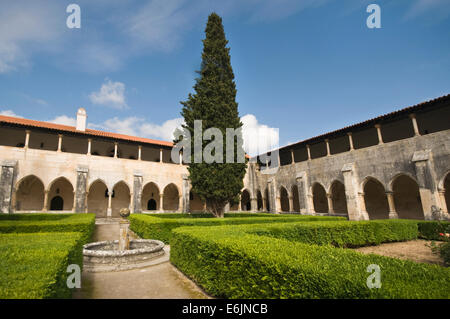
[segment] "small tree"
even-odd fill
[[[202,133],[209,128],[216,128],[221,131],[223,139],[223,154],[226,154],[226,128],[237,129],[243,127],[238,112],[238,105],[236,101],[236,88],[234,80],[234,75],[231,65],[229,52],[221,18],[215,12],[209,16],[205,32],[206,37],[203,41],[204,46],[202,54],[202,62],[198,77],[194,86],[195,94],[189,94],[187,101],[181,103],[183,107],[181,113],[185,121],[183,128],[190,132],[192,149],[194,144],[194,120],[202,120]],[[193,191],[205,201],[215,217],[223,217],[225,205],[238,195],[243,187],[243,180],[246,169],[246,163],[237,163],[238,150],[242,150],[242,143],[234,138],[234,163],[225,163],[225,157],[222,163],[205,163],[203,159],[202,163],[194,163],[194,154],[191,154],[191,162],[188,167],[189,177]],[[203,150],[209,141],[202,141]]]

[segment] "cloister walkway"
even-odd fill
[[[166,258],[163,262],[155,265],[139,269],[115,272],[104,272],[95,273],[83,271],[82,276],[81,288],[73,290],[73,299],[200,299],[209,298],[196,285],[180,272]],[[96,224],[93,241],[116,240],[119,235],[119,228],[118,219],[98,219]],[[166,254],[170,254],[170,249],[167,249]]]

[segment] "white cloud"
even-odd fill
[[[149,123],[144,123],[140,128],[140,133],[144,136],[156,138],[171,141],[175,138],[173,134],[176,128],[181,128],[181,126],[184,122],[184,118],[176,118],[174,119],[168,120],[161,125]]]
[[[274,149],[278,147],[279,143],[279,129],[270,127],[266,125],[259,123],[256,117],[252,114],[248,114],[241,117],[241,121],[243,124],[243,130],[242,128],[244,143],[244,149],[250,156],[255,156]]]
[[[1,110],[0,113],[0,115],[7,116],[22,118],[23,118],[22,116],[15,114],[15,112],[11,110]]]
[[[412,4],[408,11],[406,12],[405,17],[406,20],[415,18],[423,14],[433,12],[433,19],[440,20],[449,16],[450,14],[450,2],[447,0],[415,0]]]
[[[71,126],[76,126],[76,119],[65,115],[60,115],[62,116],[58,116],[48,122],[64,125]]]
[[[62,33],[62,28],[58,27],[59,19],[65,17],[58,14],[60,4],[50,4],[46,1],[26,1],[18,0],[16,1],[5,1],[0,4],[0,73],[5,73],[29,65],[30,52],[48,50],[53,46],[48,43],[57,41]]]
[[[183,118],[177,118],[165,121],[162,125],[146,122],[144,119],[136,117],[129,117],[121,119],[116,117],[104,121],[102,124],[88,124],[89,128],[103,130],[128,135],[135,136],[172,141],[174,137],[173,134],[176,128],[180,128],[183,122]]]
[[[127,108],[125,96],[125,84],[120,82],[113,82],[110,80],[108,80],[103,84],[98,92],[93,92],[88,96],[93,104],[97,104],[106,106],[118,109],[123,109]]]

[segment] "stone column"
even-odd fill
[[[262,201],[263,201],[262,205],[262,209],[263,211],[267,211],[267,207],[266,202],[267,199],[264,197],[262,197]]]
[[[254,197],[250,199],[251,205],[251,210],[252,212],[256,212],[258,211],[257,202],[257,198],[254,198]]]
[[[334,215],[335,213],[333,205],[332,194],[328,193],[326,194],[327,198],[328,206],[328,211],[330,215]]]
[[[26,130],[25,133],[26,131],[25,141],[24,148],[28,148],[29,146],[30,134],[30,130]]]
[[[138,160],[141,161],[142,157],[142,147],[140,144],[138,147]]]
[[[294,152],[291,148],[291,164],[295,164],[295,159]]]
[[[416,117],[417,116],[413,113],[409,115],[412,121],[414,131],[414,135],[416,136],[420,136],[420,134],[417,121]]]
[[[112,197],[113,191],[108,191],[108,202],[107,213],[107,217],[111,217],[112,215]]]
[[[183,154],[181,150],[179,153],[179,165],[183,165]]]
[[[342,171],[344,178],[344,182],[348,213],[349,220],[369,220],[368,215],[365,209],[364,200],[363,196],[358,196],[358,184],[359,186],[357,175],[356,168],[354,163],[348,163],[343,166]]]
[[[3,213],[7,214],[9,213],[13,213],[12,204],[12,199],[14,184],[14,180],[17,163],[16,161],[5,161],[1,164],[0,187],[0,214]]]
[[[190,188],[188,176],[187,174],[183,174],[182,179],[183,177],[182,190],[182,194],[183,198],[182,203],[182,212],[185,213],[189,213],[190,211]]]
[[[224,208],[224,213],[228,213],[230,210],[230,204],[231,203],[227,202]]]
[[[293,196],[289,196],[289,210],[290,212],[294,212],[294,202],[293,198],[294,200]]]
[[[300,213],[303,214],[312,213],[313,211],[312,206],[309,205],[309,202],[307,194],[308,192],[308,186],[307,175],[305,171],[303,171],[296,175],[296,180],[298,192],[299,204]]]
[[[62,140],[63,136],[62,134],[58,134],[58,147],[57,152],[61,152],[62,148]]]
[[[350,151],[353,151],[354,150],[354,146],[353,141],[352,134],[353,133],[349,132],[347,133],[349,140]]]
[[[92,141],[92,139],[88,139],[88,148],[87,155],[91,155]]]
[[[449,213],[448,210],[448,209],[445,197],[445,190],[441,189],[440,191],[439,189],[439,194],[440,198],[442,211],[447,214]]]
[[[164,150],[160,149],[160,163],[164,162],[163,161],[163,151]]]
[[[87,189],[88,169],[89,168],[81,166],[77,168],[77,178],[75,194],[75,212],[78,213],[86,213],[87,211]]]
[[[326,146],[327,152],[327,156],[330,156],[331,155],[330,150],[329,139],[325,139]]]
[[[308,160],[311,160],[311,156],[310,147],[309,145],[306,145],[307,152],[308,158]]]
[[[118,156],[118,144],[116,141],[114,144],[114,158],[117,158]]]
[[[142,213],[142,197],[143,177],[141,173],[140,172],[136,172],[134,173],[133,194],[133,203],[134,201],[133,209],[133,213]]]
[[[395,208],[394,198],[393,193],[392,191],[387,191],[386,194],[388,202],[389,210],[389,219],[397,219],[399,218]]]
[[[179,198],[178,207],[177,212],[182,213],[183,211],[183,195],[181,194],[180,193]]]
[[[413,156],[412,161],[415,165],[416,174],[423,211],[425,220],[432,220],[432,206],[440,207],[439,204],[437,186],[434,182],[437,178],[433,168],[432,161],[432,153],[428,150],[421,151],[416,151]]]
[[[379,143],[378,141],[378,145],[384,144],[381,131],[381,126],[380,124],[376,124],[375,127],[377,131],[378,139]]]
[[[73,202],[72,213],[76,213],[76,193],[74,190],[72,193],[73,198]]]
[[[44,197],[43,212],[47,212],[48,210],[48,196],[49,192],[48,190],[44,190]]]
[[[161,193],[158,195],[160,196],[159,205],[159,212],[163,212],[164,211],[163,206],[164,199],[164,195],[165,194]]]
[[[360,210],[361,220],[368,220],[370,219],[368,213],[366,209],[365,200],[365,194],[361,192],[359,192],[358,195],[358,199],[360,207]]]

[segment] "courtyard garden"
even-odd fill
[[[449,226],[449,222],[406,220],[348,221],[343,217],[284,214],[228,213],[222,218],[213,218],[208,214],[133,214],[129,216],[130,228],[138,237],[159,240],[170,246],[170,263],[201,288],[205,293],[214,298],[363,298],[450,298],[450,269],[442,265],[435,265],[379,255],[376,248],[388,244],[430,240],[440,245],[443,233]],[[82,265],[82,246],[91,240],[95,225],[95,214],[18,214],[0,216],[0,299],[12,299],[71,298],[73,291],[67,287],[67,267],[71,264]],[[381,287],[369,289],[367,285],[367,278],[372,274],[367,271],[369,265],[377,265],[380,270]],[[125,273],[117,272],[114,278],[121,282]],[[131,275],[135,279],[145,275],[137,271]],[[146,278],[149,286],[155,281]],[[372,249],[365,253],[359,249]],[[155,275],[150,269],[147,274]],[[125,278],[128,286],[132,284]]]

